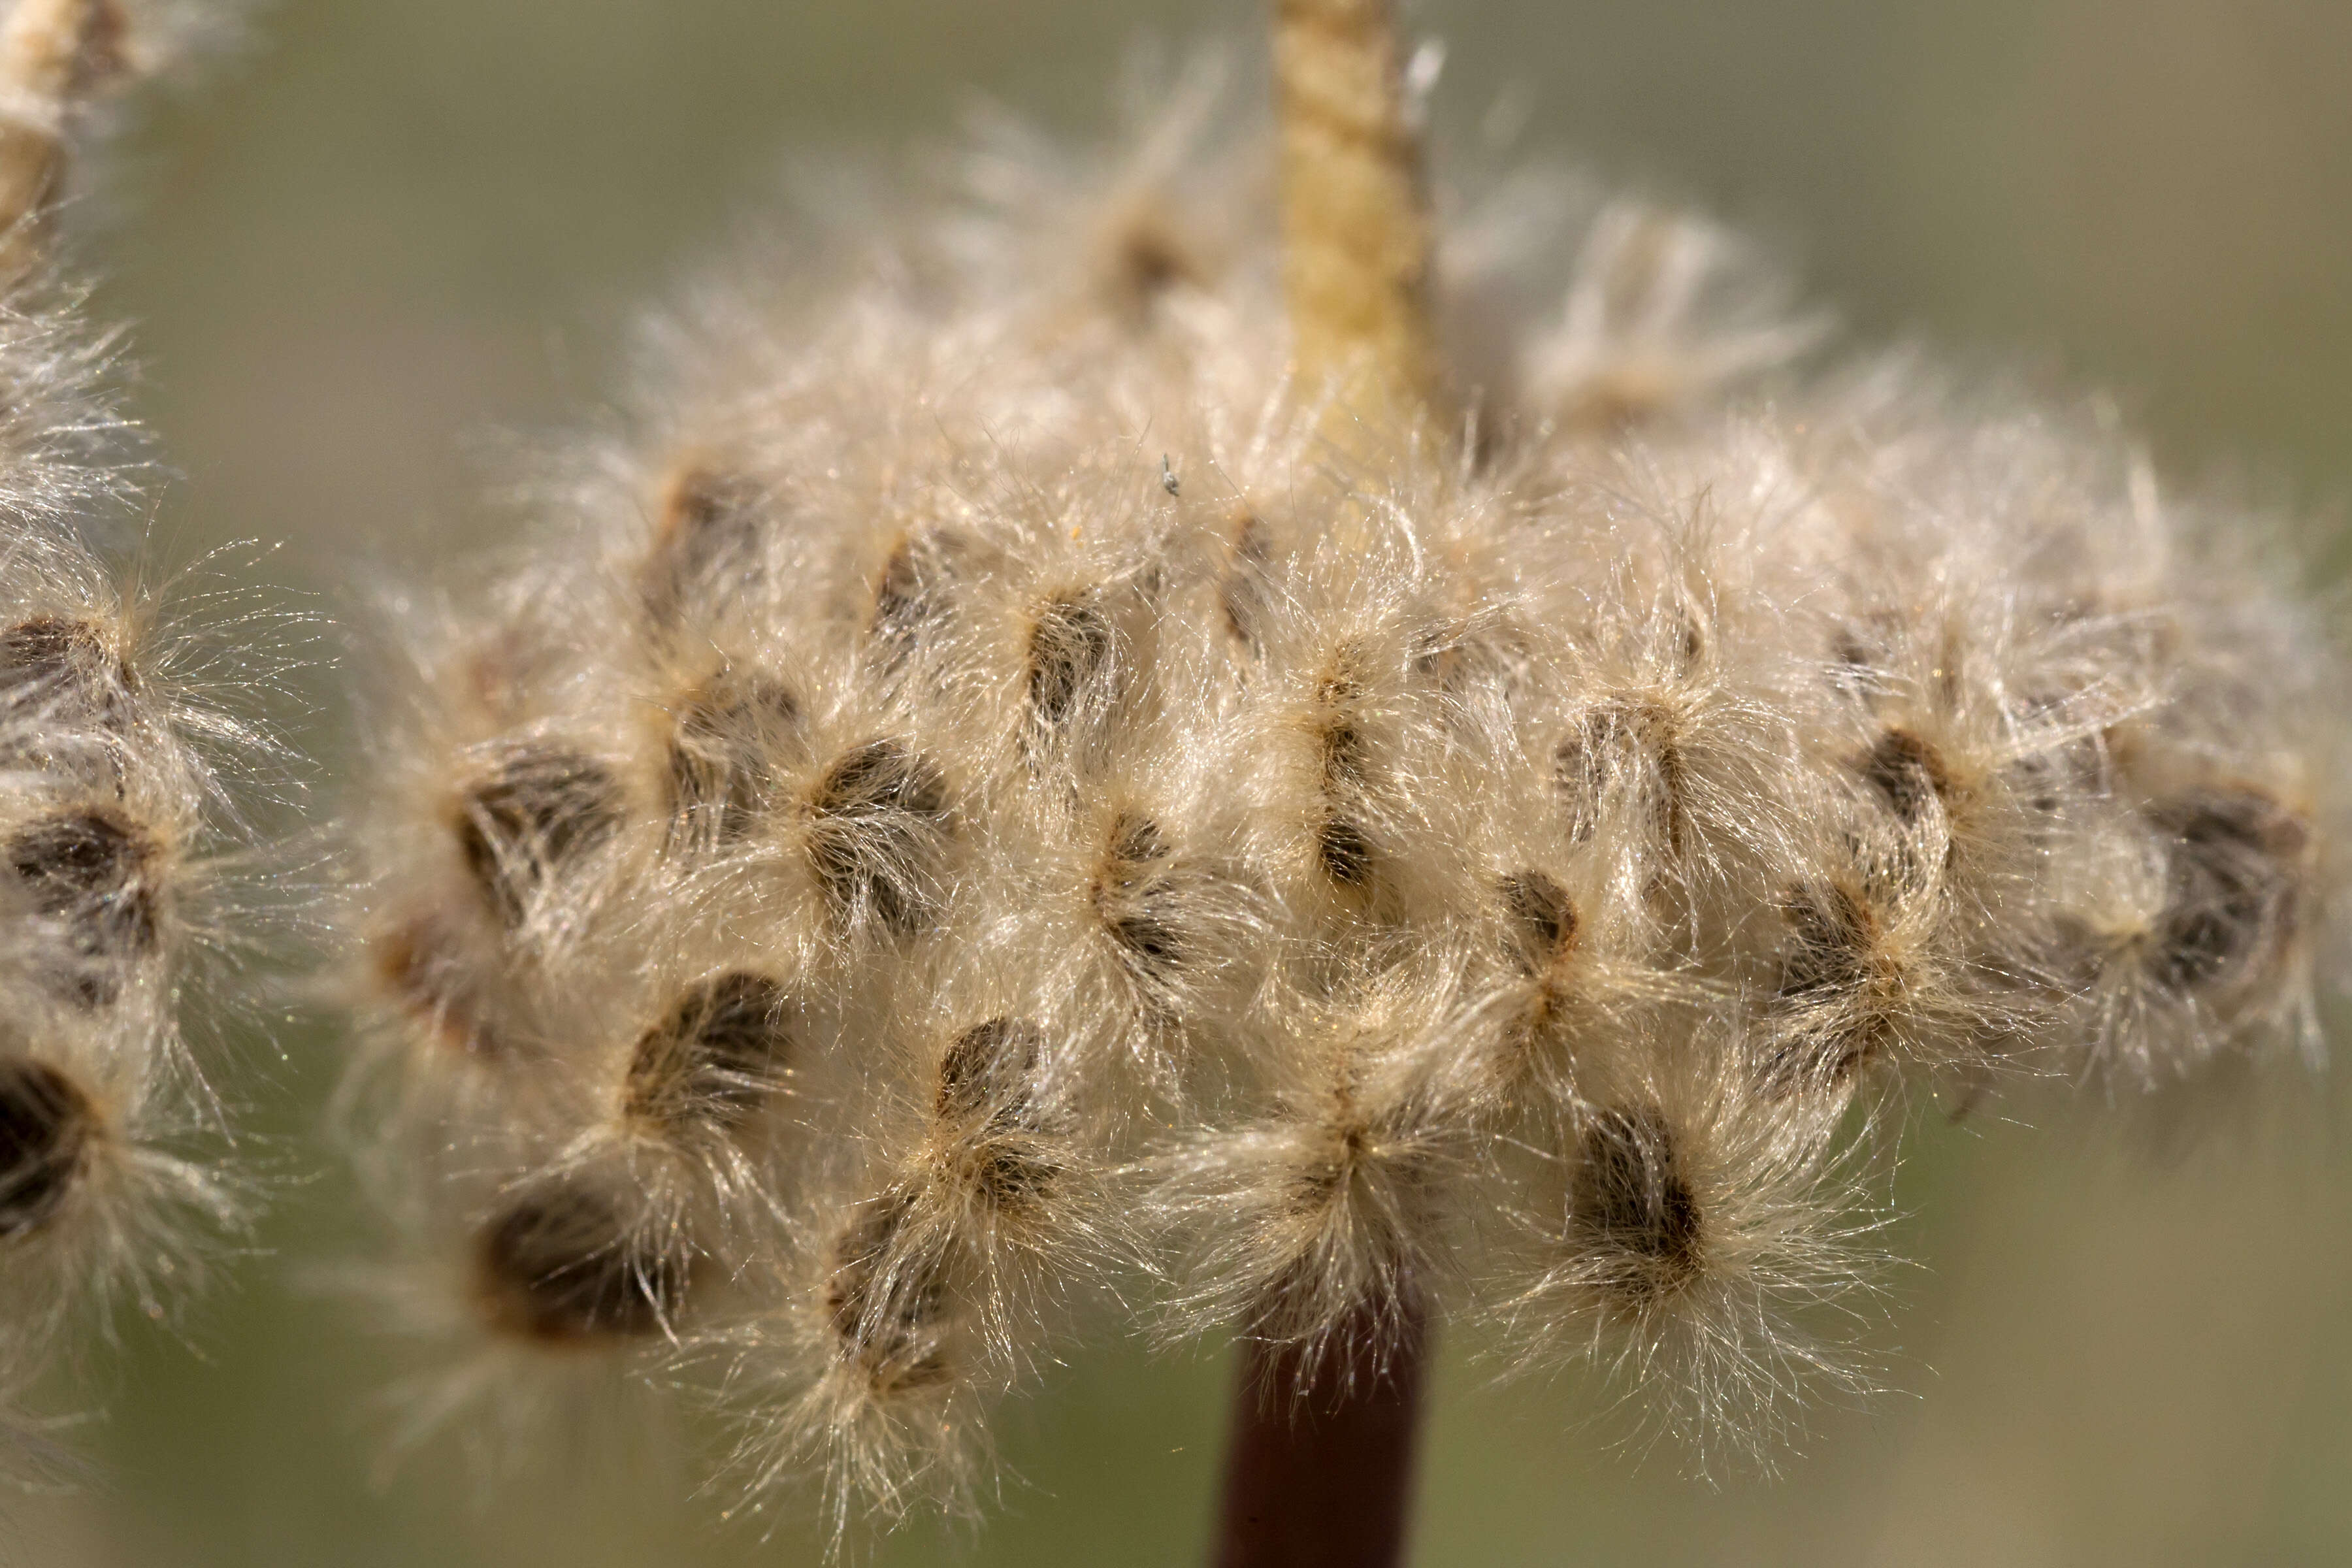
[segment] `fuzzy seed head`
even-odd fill
[[[2340,972],[2342,768],[2328,648],[2236,512],[2158,488],[2143,457],[2096,419],[1954,385],[1909,357],[1809,363],[1824,329],[1738,239],[1706,220],[1532,174],[1440,236],[1436,342],[1478,418],[1460,426],[1360,399],[1287,331],[1258,132],[1192,80],[1124,160],[1080,160],[1004,128],[968,156],[966,187],[911,197],[883,236],[831,237],[836,268],[781,269],[763,255],[655,327],[625,432],[582,440],[551,465],[541,529],[504,577],[402,632],[417,672],[352,825],[369,951],[350,979],[371,1026],[350,1120],[388,1204],[471,1258],[480,1303],[509,1333],[723,1372],[753,1488],[815,1479],[835,1512],[970,1503],[993,1399],[1140,1310],[1167,1338],[1238,1331],[1307,1376],[1441,1317],[1531,1370],[1585,1363],[1690,1439],[1699,1459],[1769,1450],[1811,1391],[1859,1389],[1879,1179],[1912,1107],[2045,1076],[2131,1089],[2315,1042],[2310,997]],[[10,829],[26,907],[83,961],[133,955],[176,839],[105,800],[75,796]],[[0,643],[0,698],[98,734],[139,690],[70,619]]]

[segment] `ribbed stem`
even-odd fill
[[[1220,1524],[1213,1559],[1217,1568],[1391,1568],[1403,1561],[1429,1331],[1424,1316],[1413,1310],[1378,1336],[1370,1321],[1314,1363],[1304,1363],[1297,1348],[1251,1343],[1244,1357],[1234,1401]]]
[[[1437,413],[1444,386],[1431,310],[1433,228],[1422,164],[1421,137],[1404,92],[1403,64],[1391,0],[1276,0],[1275,54],[1279,129],[1284,286],[1302,391],[1312,397],[1334,391],[1334,432],[1349,418],[1412,428]]]

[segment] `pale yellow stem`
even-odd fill
[[[12,283],[37,264],[44,249],[47,214],[60,187],[68,124],[80,100],[120,68],[123,17],[115,0],[16,0],[0,30],[0,284]]]
[[[1349,426],[1417,427],[1441,415],[1444,380],[1432,320],[1433,227],[1423,175],[1420,134],[1405,100],[1403,64],[1391,0],[1276,0],[1275,54],[1278,101],[1284,279],[1301,391],[1309,396],[1334,394],[1329,430],[1338,437]]]

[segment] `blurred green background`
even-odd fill
[[[938,138],[975,92],[1076,132],[1105,123],[1107,83],[1135,37],[1251,36],[1247,5],[1090,0],[281,0],[200,89],[157,104],[117,149],[86,224],[104,315],[132,319],[147,374],[136,400],[184,474],[157,521],[171,555],[236,537],[288,542],[268,569],[337,610],[373,560],[420,566],[507,526],[478,503],[488,436],[594,413],[631,311],[761,207],[788,154]],[[2317,581],[2340,577],[2345,539],[2330,510],[2352,476],[2352,7],[2335,0],[1687,0],[1676,5],[1424,0],[1413,20],[1451,46],[1441,114],[1464,160],[1498,103],[1532,150],[1574,153],[1765,226],[1865,338],[1913,331],[1969,356],[2116,391],[2176,479],[2233,476],[2303,508]],[[1502,1390],[1458,1342],[1440,1369],[1415,1531],[1419,1563],[2307,1563],[2352,1560],[2352,1176],[2333,1111],[2307,1081],[2282,1079],[2188,1155],[2152,1159],[2110,1119],[2056,1110],[1922,1131],[1896,1189],[1899,1314],[1880,1342],[1898,1392],[1861,1412],[1824,1411],[1779,1480],[1690,1481],[1664,1447],[1637,1464],[1582,1427],[1598,1403],[1576,1380]],[[83,1435],[110,1475],[98,1492],[26,1507],[0,1539],[0,1561],[138,1568],[690,1567],[818,1560],[823,1540],[803,1512],[766,1542],[686,1495],[693,1470],[661,1433],[601,1455],[593,1439],[518,1480],[468,1479],[454,1453],[429,1454],[380,1490],[368,1483],[385,1426],[364,1408],[396,1359],[346,1305],[305,1289],[297,1261],[361,1248],[346,1188],[331,1174],[284,1190],[264,1242],[181,1342],[133,1331],[106,1425]],[[870,1551],[887,1563],[1189,1564],[1202,1560],[1227,1376],[1222,1363],[1089,1354],[1004,1419],[1007,1493],[981,1533],[916,1527]],[[331,1032],[289,1031],[281,1087],[257,1109],[290,1173],[318,1169],[317,1110],[338,1066]],[[348,723],[323,677],[306,741],[332,754]]]

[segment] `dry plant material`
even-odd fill
[[[1703,219],[1535,173],[1510,181],[1511,224],[1431,218],[1395,36],[1371,0],[1285,0],[1276,12],[1278,122],[1240,112],[1211,72],[1177,75],[1127,148],[1072,158],[1017,132],[971,153],[968,187],[915,192],[883,234],[820,229],[798,271],[761,251],[655,326],[625,433],[584,437],[552,468],[532,549],[498,579],[402,627],[401,689],[354,807],[357,1049],[346,1119],[439,1323],[468,1348],[430,1411],[606,1377],[709,1373],[740,1421],[740,1470],[755,1491],[814,1478],[834,1516],[976,1506],[991,1403],[1092,1336],[1245,1336],[1254,1370],[1244,1447],[1324,1482],[1359,1448],[1402,1475],[1426,1324],[1494,1346],[1517,1368],[1588,1363],[1706,1465],[1773,1452],[1811,1395],[1863,1388],[1881,1174],[1911,1110],[2048,1075],[2128,1097],[2247,1058],[2318,1058],[2314,985],[2336,973],[2344,765],[2333,652],[2244,513],[2159,487],[2143,453],[2093,414],[1961,389],[1909,357],[1809,360],[1822,329],[1739,240]],[[1286,1529],[1244,1485],[1228,1516]],[[50,636],[58,668],[111,668]],[[1281,162],[1279,214],[1251,173]]]

